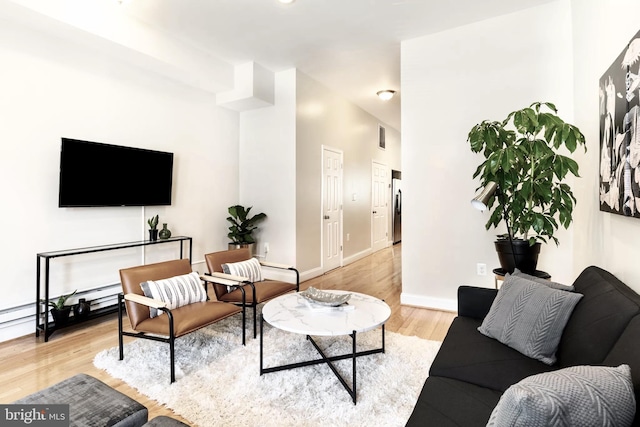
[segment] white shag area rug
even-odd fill
[[[326,364],[317,365],[259,375],[259,358],[260,340],[250,338],[249,327],[246,347],[241,345],[240,316],[236,315],[176,340],[176,383],[169,384],[169,345],[148,340],[125,338],[124,361],[118,361],[118,347],[102,351],[94,359],[94,365],[133,387],[143,394],[163,404],[195,425],[203,427],[214,426],[404,426],[414,407],[440,343],[386,331],[386,353],[357,357],[357,405],[353,404],[350,396]],[[264,343],[264,368],[321,357],[304,336],[274,329],[265,322]],[[347,336],[337,337],[317,337],[316,341],[328,356],[351,352],[351,339]],[[381,329],[357,335],[358,351],[381,347]],[[350,385],[352,367],[350,359],[333,362]]]

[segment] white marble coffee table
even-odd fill
[[[334,290],[329,292],[340,294],[350,293],[351,297],[348,303],[348,308],[338,309],[315,306],[311,307],[305,299],[297,293],[283,295],[266,303],[262,309],[260,335],[260,375],[267,373],[290,369],[322,363],[327,363],[328,365],[351,396],[355,405],[356,402],[356,358],[377,353],[384,353],[385,349],[384,334],[384,325],[389,318],[391,313],[390,307],[383,301],[371,296],[359,293]],[[289,332],[305,335],[319,353],[322,358],[313,360],[265,368],[263,364],[263,337],[264,321],[276,328]],[[352,352],[347,354],[327,357],[312,336],[339,336],[348,334],[352,339]],[[363,351],[357,351],[356,344],[356,334],[368,331],[381,326],[382,334],[382,346],[376,349]],[[336,369],[332,362],[352,358],[352,386],[350,387]]]

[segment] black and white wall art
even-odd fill
[[[601,78],[599,84],[600,139],[599,202],[601,211],[640,218],[640,46],[640,31],[632,39]]]

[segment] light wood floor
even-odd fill
[[[0,403],[8,403],[74,375],[78,373],[85,373],[93,376],[145,405],[149,410],[149,419],[162,414],[181,419],[168,409],[145,397],[121,381],[94,367],[92,362],[94,355],[105,349],[117,346],[117,315],[111,315],[85,323],[81,326],[68,328],[55,333],[47,343],[30,335],[0,344]],[[385,300],[392,308],[392,315],[386,326],[387,330],[408,335],[415,335],[425,339],[442,340],[454,317],[454,313],[430,310],[400,305],[401,281],[401,245],[395,245],[349,265],[303,283],[300,290],[313,286],[320,289],[342,289],[365,293]]]

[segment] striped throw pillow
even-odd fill
[[[261,266],[259,261],[255,258],[250,259],[242,262],[230,263],[222,264],[222,268],[224,273],[238,276],[247,277],[250,282],[258,282],[263,280]]]
[[[203,302],[207,300],[207,295],[203,286],[197,273],[193,272],[192,273],[161,280],[153,281],[148,281],[141,283],[142,290],[145,296],[167,303],[167,308],[173,309],[193,303],[198,302]],[[150,307],[150,317],[152,318],[162,314],[162,311]]]

